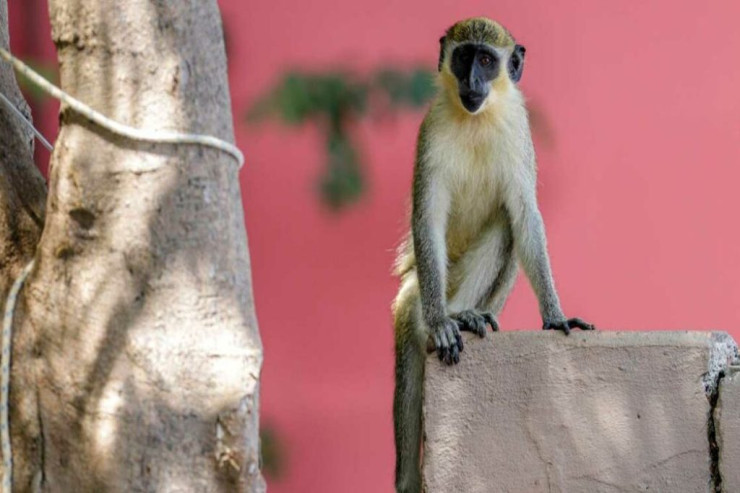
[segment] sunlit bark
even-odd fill
[[[52,156],[46,220],[37,253],[36,268],[28,279],[15,326],[29,340],[13,351],[26,350],[28,357],[19,357],[24,387],[13,386],[38,413],[14,410],[11,425],[16,450],[15,489],[24,492],[36,481],[42,491],[260,491],[265,487],[258,468],[258,384],[262,355],[253,304],[250,267],[236,164],[232,156],[210,148],[182,145],[142,144],[119,137],[62,108],[60,133]],[[215,0],[188,2],[169,0],[50,0],[52,36],[58,51],[62,89],[109,117],[135,127],[204,134],[234,140],[220,15]]]

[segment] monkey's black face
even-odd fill
[[[500,59],[496,52],[486,44],[464,44],[455,48],[452,54],[450,67],[453,74],[458,79],[459,97],[466,110],[473,114],[478,110],[489,95],[490,84],[498,75],[500,68]]]

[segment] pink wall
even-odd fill
[[[665,0],[647,2],[519,1],[386,1],[362,2],[331,0],[250,2],[221,0],[231,43],[231,81],[235,114],[240,114],[287,66],[328,67],[344,62],[364,70],[385,61],[436,64],[438,38],[447,26],[461,17],[483,14],[502,20],[528,49],[523,84],[527,96],[545,110],[553,127],[555,146],[539,148],[540,194],[557,284],[566,313],[593,321],[602,329],[723,329],[740,338],[740,238],[735,211],[740,210],[740,124],[739,3],[727,0],[698,4]],[[312,185],[322,165],[321,144],[314,129],[288,130],[275,126],[255,128],[239,123],[236,137],[248,160],[241,177],[253,265],[255,295],[265,350],[262,403],[263,420],[275,427],[287,447],[287,476],[270,482],[270,492],[391,492],[393,461],[391,412],[392,382],[392,335],[389,307],[397,285],[389,273],[395,247],[404,229],[416,130],[423,115],[408,114],[388,123],[362,123],[358,129],[367,158],[371,190],[359,206],[337,217],[319,207]],[[501,318],[503,330],[540,327],[535,299],[521,278]],[[10,0],[16,9],[27,0]]]

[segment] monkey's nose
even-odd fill
[[[460,95],[461,101],[464,107],[470,112],[474,112],[479,109],[485,99],[486,95],[485,93],[472,92],[462,93]]]

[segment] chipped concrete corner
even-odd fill
[[[710,396],[715,393],[720,380],[728,368],[735,365],[740,359],[738,352],[738,347],[736,343],[730,335],[724,332],[711,332],[710,347],[710,354],[708,370],[703,380],[707,395]]]
[[[728,334],[713,332],[607,332],[562,334],[537,332],[505,332],[488,335],[484,340],[468,340],[459,365],[445,368],[432,355],[428,361],[425,382],[424,425],[424,479],[427,493],[456,492],[558,493],[644,491],[697,492],[740,491],[740,474],[730,465],[740,463],[740,377],[730,373],[738,357],[737,345]]]
[[[734,366],[729,368],[726,377],[720,380],[717,404],[715,409],[714,418],[716,426],[716,440],[718,452],[718,462],[722,491],[729,492],[740,492],[740,442],[740,367]]]

